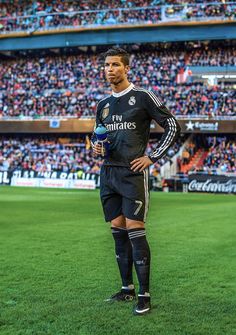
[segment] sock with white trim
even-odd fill
[[[129,229],[128,232],[129,237],[132,245],[133,255],[133,259],[139,283],[139,295],[147,295],[149,292],[150,265],[150,250],[146,237],[145,229],[143,228],[137,228],[133,229]]]
[[[112,227],[112,233],[115,243],[115,247],[116,257],[122,281],[122,288],[124,287],[128,289],[134,289],[130,287],[133,283],[132,270],[133,264],[132,251],[132,247],[129,238],[127,230],[123,228],[120,228]]]

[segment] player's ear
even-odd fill
[[[130,69],[130,66],[128,65],[126,65],[125,68],[125,72],[127,75]]]

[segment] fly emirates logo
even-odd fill
[[[136,122],[131,122],[123,121],[123,116],[121,115],[112,115],[112,123],[108,123],[105,125],[108,131],[123,130],[132,130],[136,129]]]

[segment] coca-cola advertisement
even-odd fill
[[[230,177],[223,175],[206,175],[196,174],[193,174],[189,175],[189,180],[188,191],[191,192],[200,192],[215,193],[219,193],[236,194],[236,177]]]

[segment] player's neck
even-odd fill
[[[112,91],[116,93],[119,93],[125,90],[129,87],[131,83],[127,80],[125,80],[121,82],[116,85],[112,84],[111,85]]]

